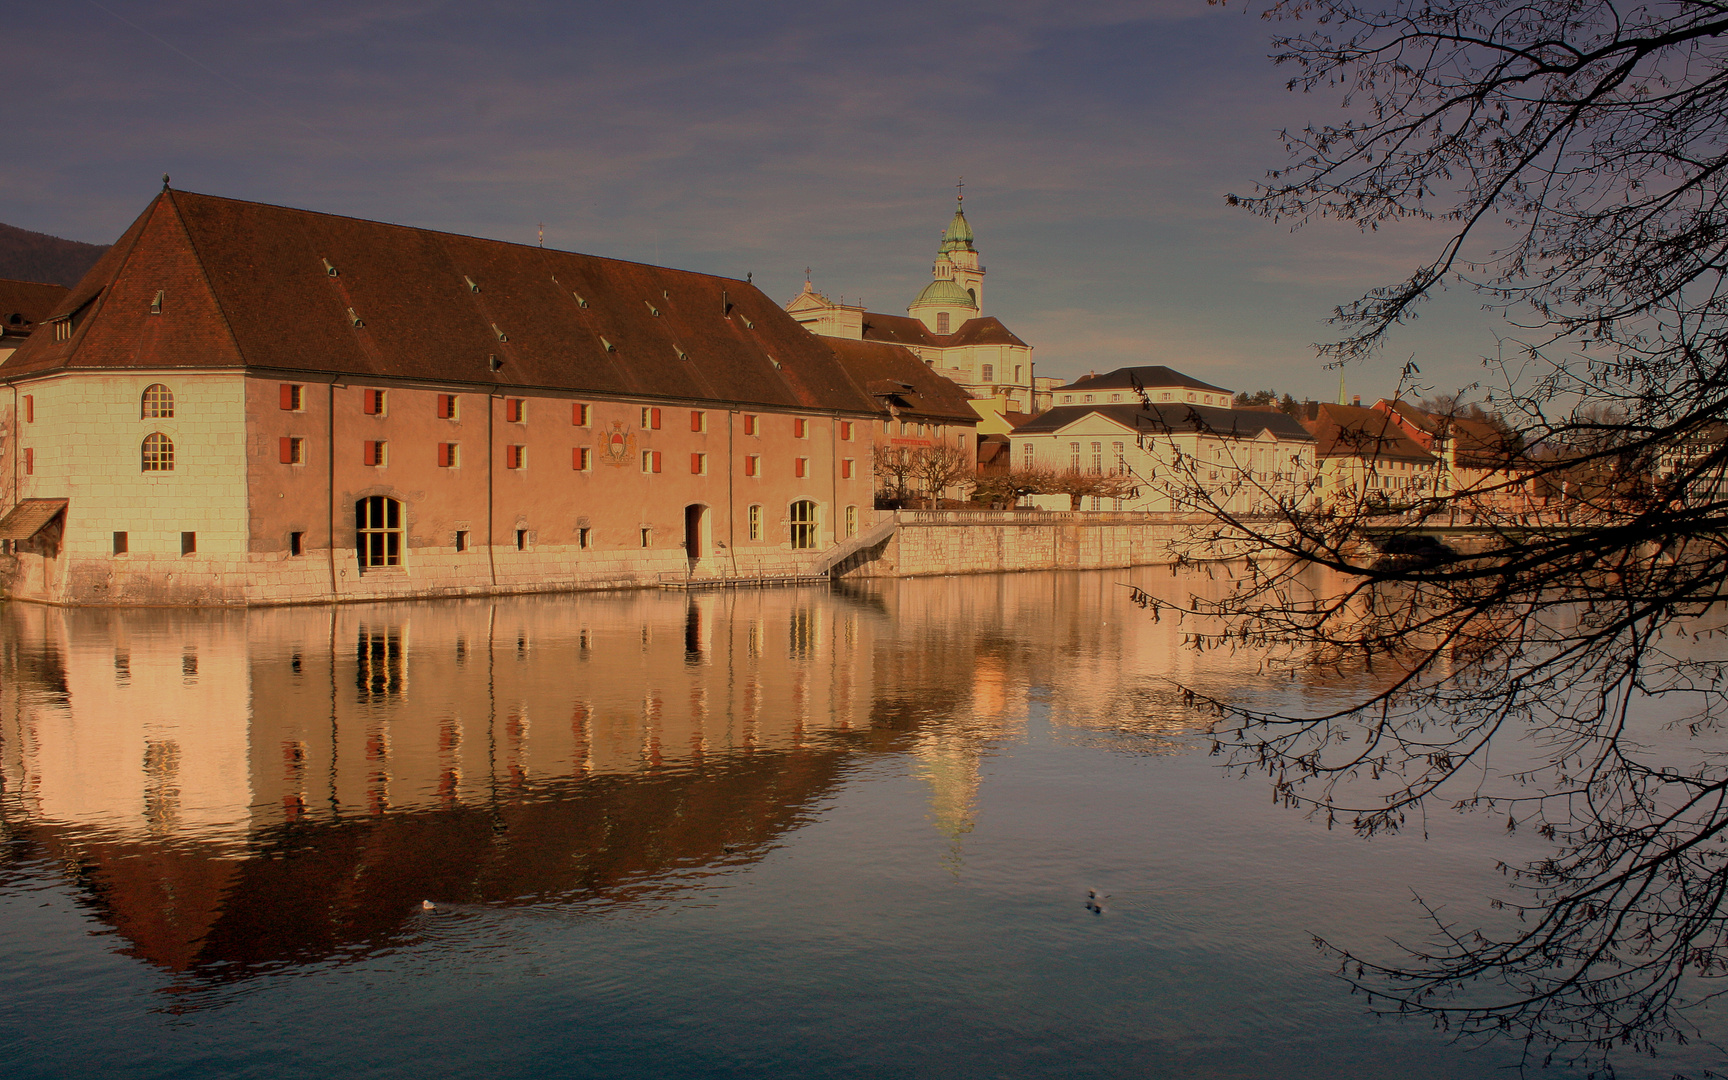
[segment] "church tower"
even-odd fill
[[[960,195],[954,215],[944,233],[933,268],[933,281],[923,289],[907,310],[935,334],[946,335],[957,331],[961,325],[981,314],[982,281],[985,271],[980,264],[974,245],[973,233],[963,213],[963,195]]]

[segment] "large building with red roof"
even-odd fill
[[[0,369],[0,408],[6,431],[0,497],[9,595],[61,603],[278,603],[647,584],[672,576],[796,574],[873,522],[872,442],[906,417],[940,440],[958,409],[938,383],[874,355],[855,358],[861,373],[747,282],[678,270],[165,189]]]

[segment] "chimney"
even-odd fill
[[[1356,408],[1361,406],[1361,395],[1354,395],[1352,403]]]

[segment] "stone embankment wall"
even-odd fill
[[[1065,569],[1097,569],[1166,564],[1175,561],[1177,548],[1209,531],[1210,520],[1200,515],[1149,512],[947,511],[899,511],[896,531],[873,561],[849,561],[842,571],[845,577],[895,577]]]

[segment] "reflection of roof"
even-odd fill
[[[898,408],[914,416],[926,416],[947,423],[976,424],[980,416],[970,407],[970,398],[958,385],[934,371],[904,347],[881,342],[831,338],[822,338],[859,385],[880,400],[889,399]]]
[[[1149,407],[1137,403],[1060,406],[1047,411],[1015,430],[1014,435],[1051,434],[1091,414],[1104,416],[1134,431],[1149,434],[1176,432],[1203,431],[1233,438],[1254,438],[1266,431],[1282,440],[1310,441],[1313,437],[1299,422],[1283,413],[1254,412],[1174,403],[1153,404]]]
[[[32,326],[46,318],[69,292],[63,285],[0,279],[0,334],[27,334]]]
[[[1433,456],[1411,437],[1386,413],[1370,408],[1322,403],[1318,406],[1318,418],[1305,424],[1316,437],[1318,458],[1354,456],[1366,459],[1385,458],[1405,460],[1434,461]]]
[[[864,317],[863,335],[866,340],[883,341],[943,348],[969,345],[998,344],[1025,346],[1024,342],[1012,333],[994,316],[980,317],[967,320],[954,332],[948,335],[938,335],[932,332],[917,318],[868,312]]]
[[[140,367],[265,368],[426,379],[446,383],[747,403],[776,407],[874,413],[876,405],[853,384],[824,345],[751,284],[692,272],[176,191],[159,194],[57,310],[77,313],[69,341],[36,333],[8,360],[7,371]],[[162,314],[149,313],[159,292]]]
[[[23,826],[13,836],[29,847],[78,864],[102,915],[130,944],[131,953],[170,970],[201,972],[216,980],[233,980],[279,964],[313,962],[393,945],[413,929],[422,900],[503,906],[593,900],[627,903],[704,880],[690,868],[748,863],[805,818],[807,806],[833,788],[856,759],[839,743],[831,748],[728,756],[668,773],[529,784],[497,804],[280,825],[254,834],[245,859],[180,842],[103,841],[86,826]]]
[[[32,537],[66,509],[68,499],[35,498],[22,500],[0,520],[0,539],[11,540],[25,540]]]
[[[1162,365],[1119,368],[1108,373],[1083,377],[1070,384],[1056,388],[1056,392],[1139,387],[1160,387],[1179,386],[1209,392],[1228,393],[1226,389],[1205,383]]]

